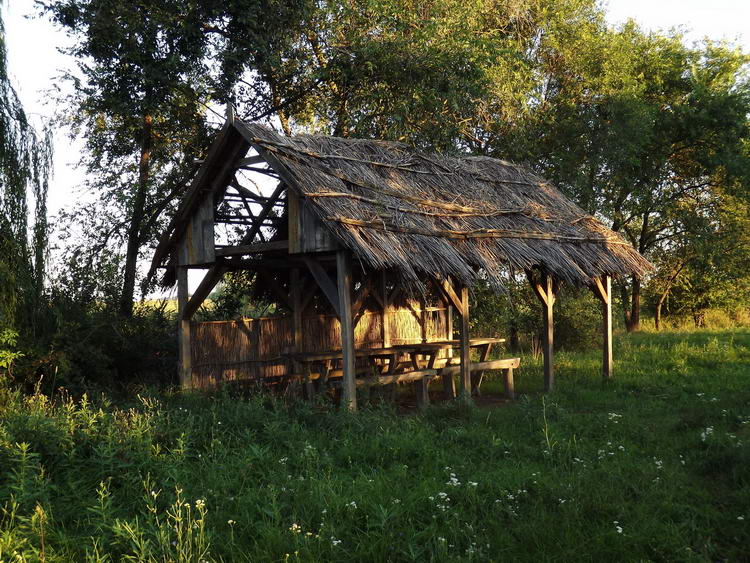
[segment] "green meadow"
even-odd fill
[[[128,399],[27,396],[5,389],[0,399],[0,561],[604,561],[746,561],[750,535],[750,330],[734,330],[621,335],[615,341],[616,374],[612,382],[601,382],[599,351],[557,354],[557,387],[551,395],[541,395],[541,360],[525,356],[515,378],[519,400],[476,407],[439,403],[436,383],[434,404],[422,413],[405,407],[410,390],[404,388],[401,407],[373,399],[354,415],[323,403],[283,402],[270,396],[247,398],[230,394],[195,395],[144,390]],[[491,379],[483,388],[486,395],[500,397],[503,383]]]

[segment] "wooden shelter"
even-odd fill
[[[226,271],[240,269],[255,272],[257,285],[291,312],[283,329],[255,328],[272,332],[245,343],[289,342],[272,353],[289,359],[292,372],[301,369],[293,353],[314,353],[308,333],[333,334],[340,340],[344,403],[356,409],[357,345],[378,345],[386,356],[394,343],[394,324],[389,316],[405,311],[420,321],[410,337],[423,341],[452,339],[453,309],[460,320],[458,366],[445,359],[444,379],[458,371],[462,390],[468,394],[473,369],[517,364],[471,364],[469,322],[469,288],[480,276],[501,291],[506,274],[525,272],[542,305],[545,326],[544,337],[545,389],[553,388],[553,307],[561,282],[591,287],[602,302],[604,378],[612,375],[611,277],[644,274],[652,267],[630,244],[563,196],[555,187],[521,167],[488,157],[427,155],[399,143],[308,135],[285,137],[263,126],[229,118],[194,175],[177,212],[157,246],[150,273],[165,267],[164,285],[178,284],[181,384],[185,387],[195,386],[195,337],[209,329],[192,325],[190,319]],[[329,322],[314,328],[305,312],[314,301],[329,307]],[[188,296],[187,271],[192,268],[208,269],[194,295]],[[414,361],[414,381],[427,381],[419,375],[434,376],[434,355],[425,369]],[[367,331],[358,327],[372,311],[381,313]],[[251,324],[237,322],[233,330],[251,334]],[[428,294],[438,300],[430,307]],[[398,298],[402,308],[393,309]]]

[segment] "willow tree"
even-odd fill
[[[40,137],[29,122],[18,97],[8,77],[4,23],[0,20],[0,331],[11,329],[26,333],[34,331],[34,312],[39,304],[43,289],[48,234],[46,207],[48,182],[51,165],[51,146],[49,136],[45,133]]]

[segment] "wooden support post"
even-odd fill
[[[382,328],[381,326],[383,341],[383,347],[387,348],[391,346],[391,340],[389,318],[390,307],[391,305],[389,295],[387,288],[387,276],[385,270],[381,274],[380,286],[382,301],[382,306],[383,310],[382,315]]]
[[[357,409],[356,392],[354,333],[352,313],[352,290],[351,257],[348,251],[341,250],[336,253],[338,295],[339,299],[339,305],[343,362],[343,384],[342,407],[353,411]]]
[[[608,380],[612,377],[613,367],[612,332],[612,321],[611,276],[606,275],[596,279],[592,289],[602,304],[603,336],[603,356],[602,373],[604,380]]]
[[[468,287],[463,286],[460,290],[461,309],[460,352],[460,378],[461,382],[460,387],[461,391],[461,395],[464,400],[469,400],[471,396],[471,364],[469,340],[469,292]]]
[[[554,386],[553,349],[554,332],[553,327],[553,308],[559,287],[559,283],[554,280],[551,275],[545,274],[541,276],[541,279],[536,279],[533,275],[531,271],[527,271],[527,276],[534,292],[541,303],[543,307],[543,344],[544,366],[544,388],[546,392],[552,391]]]
[[[313,277],[324,294],[331,304],[337,316],[342,317],[342,312],[340,309],[341,297],[337,292],[336,286],[330,278],[321,264],[316,260],[307,256],[303,256],[302,259],[308,267]],[[349,276],[349,285],[351,289],[351,276]],[[351,295],[347,298],[351,306]],[[337,266],[338,264],[338,254],[337,256]]]
[[[544,339],[543,345],[544,361],[544,388],[546,392],[552,391],[554,384],[553,350],[554,336],[553,305],[553,296],[549,302],[545,304],[543,313]]]
[[[455,305],[457,312],[461,313],[460,301],[447,280],[435,280],[434,287],[438,288],[446,305],[447,325],[447,339],[452,340],[454,334],[453,311]],[[444,396],[445,400],[452,400],[456,398],[456,392],[455,381],[452,374],[444,373],[441,375],[443,384]],[[448,358],[453,358],[453,351],[451,347],[448,352]]]
[[[182,320],[191,320],[196,311],[197,311],[223,276],[226,270],[223,266],[214,264],[207,272],[195,292],[186,302],[180,310],[179,318]],[[179,284],[178,286],[178,295],[179,293]]]
[[[190,389],[192,386],[191,346],[190,329],[190,322],[189,318],[184,318],[189,299],[188,292],[188,269],[185,267],[177,267],[178,323],[179,374],[180,387],[184,390]]]
[[[290,272],[290,303],[292,311],[293,330],[294,352],[298,354],[304,352],[303,347],[303,309],[301,281],[299,268],[292,268]],[[309,370],[304,373],[303,388],[303,395],[308,399],[312,399],[314,394],[312,382],[309,378]],[[302,371],[300,364],[296,359],[291,364],[292,372],[296,375]]]
[[[446,306],[446,340],[453,340],[454,336],[453,317],[453,307],[448,300],[445,300]],[[453,350],[451,347],[448,351],[448,357],[451,358],[453,357]]]

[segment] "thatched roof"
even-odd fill
[[[368,268],[395,270],[408,281],[419,283],[427,275],[450,276],[470,285],[484,271],[489,280],[501,287],[503,274],[510,269],[518,271],[535,267],[573,284],[587,284],[600,275],[642,277],[652,267],[628,242],[570,201],[549,183],[520,166],[488,157],[429,155],[399,143],[312,135],[282,136],[263,126],[235,121],[233,125],[244,141],[269,157],[269,163],[287,184],[308,201],[312,211],[346,248]]]

